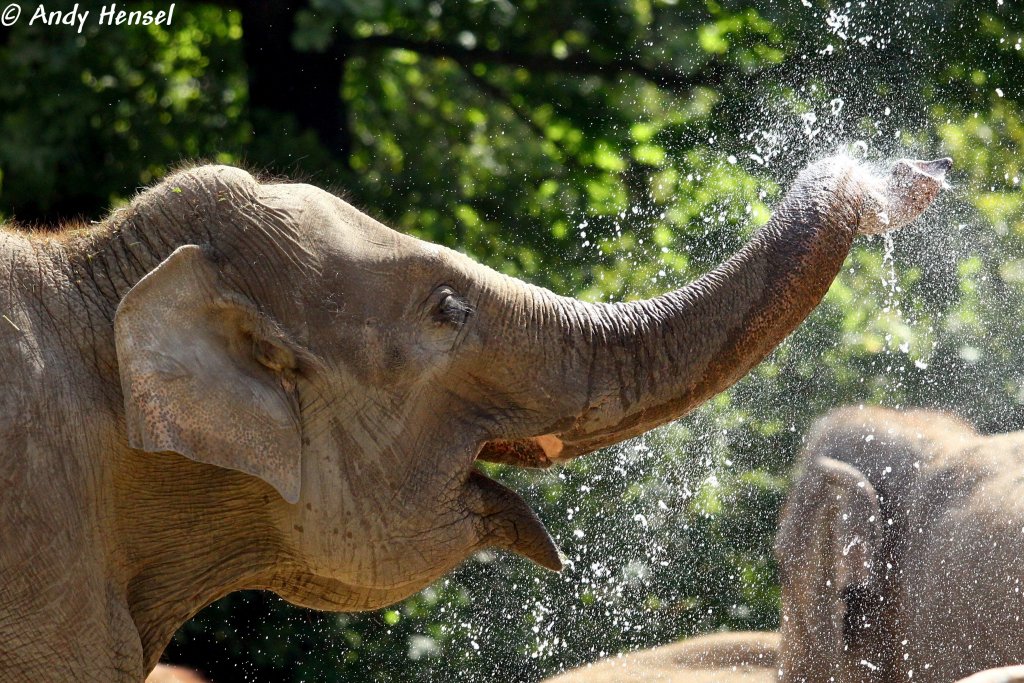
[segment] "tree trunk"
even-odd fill
[[[350,45],[345,32],[338,32],[329,46],[322,52],[298,51],[292,41],[298,12],[303,6],[275,2],[271,0],[248,0],[241,3],[244,57],[248,68],[249,103],[251,114],[261,110],[292,115],[301,128],[314,131],[323,145],[334,156],[346,161],[351,151],[351,135],[346,107],[340,92]],[[275,132],[267,128],[268,122],[257,116],[252,117],[254,136]]]

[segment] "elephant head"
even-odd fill
[[[425,586],[483,546],[505,547],[554,570],[561,567],[560,553],[540,521],[519,496],[475,469],[475,459],[543,467],[622,441],[677,417],[731,385],[774,348],[819,303],[858,233],[895,228],[915,218],[938,192],[950,161],[898,163],[889,182],[877,180],[849,159],[830,158],[803,171],[769,223],[733,258],[687,287],[650,300],[610,305],[583,303],[501,275],[457,253],[393,231],[328,193],[309,185],[263,182],[234,167],[201,167],[178,172],[112,215],[103,226],[49,243],[48,258],[70,274],[67,290],[82,301],[69,319],[95,321],[68,337],[100,379],[94,394],[111,402],[92,411],[99,425],[108,414],[112,431],[81,445],[101,464],[105,523],[117,525],[116,548],[110,552],[151,665],[174,629],[206,603],[238,587],[270,588],[296,603],[336,610],[372,609],[398,600]]]
[[[987,449],[972,427],[954,416],[930,411],[898,411],[862,407],[837,410],[818,421],[808,436],[799,471],[781,515],[776,552],[782,575],[781,678],[786,683],[821,681],[948,681],[987,666],[1010,662],[1023,651],[1013,615],[1018,601],[1011,579],[1017,567],[1016,538],[1020,531],[1019,514],[1013,502],[999,502],[979,513],[970,508],[972,497],[1004,501],[1008,497],[995,491],[998,477],[1004,487],[1019,487],[1018,446],[1011,441]],[[971,546],[1007,553],[1013,560],[988,561],[980,571],[963,551]],[[1000,624],[998,637],[989,635],[985,621]]]

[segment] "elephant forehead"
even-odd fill
[[[367,215],[334,194],[312,185],[298,183],[294,184],[265,184],[260,187],[260,202],[271,217],[291,226],[295,237],[323,256],[339,256],[356,264],[371,262],[380,265],[393,264],[411,274],[418,272],[436,274],[439,270],[450,271],[453,276],[480,277],[480,271],[490,271],[462,254],[446,247],[427,242],[395,230]]]
[[[381,255],[409,249],[416,240],[403,235],[366,215],[340,198],[315,186],[304,184],[263,185],[260,194],[261,203],[272,217],[292,227],[297,238],[321,250],[350,251],[355,256],[367,254],[379,259]]]
[[[464,296],[469,296],[475,285],[490,281],[494,273],[458,252],[400,233],[373,219],[334,195],[314,186],[302,184],[269,184],[261,187],[259,201],[266,215],[266,246],[287,255],[280,263],[273,288],[288,290],[267,294],[272,297],[284,297],[288,302],[305,301],[303,316],[314,319],[319,312],[327,316],[326,323],[339,322],[344,319],[359,323],[384,324],[414,315],[439,286],[448,285]]]

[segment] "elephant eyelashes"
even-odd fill
[[[473,310],[466,300],[453,293],[445,293],[440,300],[435,317],[439,323],[460,327],[466,323]]]

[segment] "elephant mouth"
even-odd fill
[[[488,462],[504,464],[527,468],[548,468],[560,461],[560,455],[563,451],[564,445],[560,438],[553,434],[547,434],[515,440],[498,439],[485,442],[477,455],[477,459]]]

